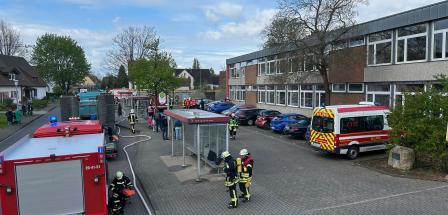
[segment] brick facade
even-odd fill
[[[257,92],[255,91],[246,91],[246,95],[245,102],[246,105],[252,105],[256,106],[257,102],[256,100],[257,98]]]
[[[246,85],[256,85],[257,83],[257,65],[250,65],[245,68],[245,81]]]
[[[333,51],[330,55],[329,77],[330,83],[349,83],[364,82],[364,68],[366,65],[366,61],[367,53],[366,46],[361,46],[359,47],[349,48]]]
[[[357,104],[362,101],[365,101],[365,97],[364,93],[332,93],[330,98],[331,102],[330,100],[331,105],[340,105],[353,104]]]

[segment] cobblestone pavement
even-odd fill
[[[143,133],[152,135],[153,139],[147,143],[140,144],[134,148],[132,154],[138,176],[150,199],[156,214],[312,214],[373,214],[445,214],[448,209],[446,202],[448,198],[448,184],[446,183],[399,178],[381,174],[358,166],[341,156],[325,155],[316,152],[301,141],[253,127],[240,126],[236,141],[230,141],[231,152],[235,155],[242,148],[248,148],[253,155],[255,160],[254,181],[252,189],[253,199],[248,203],[241,203],[237,209],[226,209],[229,198],[222,181],[206,181],[199,183],[193,181],[180,183],[173,174],[173,170],[168,169],[159,157],[171,154],[171,141],[162,141],[160,133],[154,133],[141,124],[137,127]],[[374,154],[361,157],[361,159],[367,159]],[[179,145],[175,148],[179,153]]]

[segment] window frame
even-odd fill
[[[286,106],[287,104],[287,89],[286,91],[287,87],[284,85],[280,85],[284,87],[284,89],[282,90],[280,89],[279,91],[279,85],[278,85],[276,86],[275,87],[275,105],[280,106]],[[284,99],[284,104],[281,104],[279,103],[280,93],[284,93],[285,98]]]
[[[350,93],[364,93],[365,89],[365,84],[363,83],[348,83],[347,86],[347,92]],[[351,91],[350,89],[350,85],[354,85],[355,84],[361,84],[362,86],[362,91]]]
[[[287,90],[287,106],[290,107],[300,107],[300,85],[288,85]],[[291,98],[293,98],[289,95],[294,93],[298,94],[297,95],[297,105],[291,105]],[[291,86],[296,86],[295,89],[291,89],[290,90]]]
[[[370,42],[370,36],[376,34],[381,33],[383,32],[380,32],[368,35],[366,39],[367,43],[367,59],[366,57],[367,62],[367,66],[376,66],[391,65],[393,62],[393,50],[394,44],[393,35],[393,31],[382,31],[390,33],[391,37],[390,39],[385,39],[372,42]],[[390,48],[391,46],[390,57],[390,63],[385,63],[377,64],[376,55],[376,49],[378,44],[387,43],[389,42],[391,43]],[[374,54],[373,59],[374,63],[373,64],[369,64],[369,57],[370,49],[370,45],[373,45],[374,47]]]
[[[332,92],[339,93],[343,93],[347,92],[347,84],[345,83],[333,83],[331,86],[331,88]],[[344,85],[344,90],[335,90],[334,87],[336,85]]]
[[[265,102],[266,104],[275,105],[275,86],[272,86],[274,88],[271,90],[267,88],[271,86],[267,86],[266,87],[266,102]],[[271,103],[269,102],[270,94],[272,91],[274,94],[273,103]]]
[[[261,58],[263,59],[259,59],[257,65],[257,76],[261,76],[266,74],[266,60],[265,58]],[[264,69],[265,71],[261,71],[262,65],[263,63],[264,65]]]
[[[313,88],[310,90],[302,89],[302,86],[309,86],[311,85],[300,85],[300,87],[299,106],[300,108],[309,109],[313,109],[313,102],[314,104],[313,97]],[[311,107],[305,106],[306,104],[305,100],[306,98],[306,94],[311,94],[311,98],[312,102],[311,103]],[[303,99],[303,103],[302,105],[302,101]],[[312,88],[313,86],[311,84]]]
[[[431,51],[432,49],[431,57],[431,61],[436,61],[447,60],[448,58],[448,40],[448,28],[437,30],[435,30],[435,22],[437,22],[438,21],[434,21],[431,26],[432,30],[431,41]],[[434,58],[435,42],[435,35],[442,33],[442,57],[440,58]],[[448,18],[445,19],[446,20],[448,21]],[[440,19],[443,20],[445,20],[444,19]]]
[[[14,73],[9,73],[9,80],[14,81],[18,80],[16,79],[17,77],[18,76]]]
[[[257,103],[263,104],[266,103],[266,86],[264,85],[260,86],[258,86],[257,93],[258,97],[257,98]],[[261,101],[261,98],[263,98],[263,101]],[[263,97],[262,95],[263,93]]]
[[[384,83],[384,85],[389,85],[389,91],[370,91],[369,89],[369,85],[366,86],[366,88],[365,101],[366,101],[370,102],[368,98],[370,94],[371,96],[372,94],[372,101],[370,101],[375,103],[376,97],[376,95],[385,95],[389,96],[389,107],[392,107],[391,100],[391,93],[392,87],[390,83]],[[371,84],[374,85],[376,84]],[[382,84],[377,84],[380,85]]]
[[[411,63],[426,62],[428,59],[428,51],[429,41],[428,34],[429,26],[428,22],[423,24],[416,24],[419,25],[425,25],[426,29],[426,31],[425,32],[416,34],[403,36],[399,37],[398,34],[398,30],[400,29],[395,29],[396,34],[397,36],[395,40],[395,64],[402,64]],[[425,59],[419,60],[408,61],[407,59],[408,39],[419,38],[417,37],[422,37],[424,36],[426,37],[425,50]],[[398,61],[399,56],[398,55],[398,41],[400,40],[404,40],[403,61],[401,62]],[[409,27],[411,26],[406,26]]]

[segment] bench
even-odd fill
[[[220,159],[213,151],[209,151],[207,158],[203,157],[201,157],[201,161],[202,160],[207,164],[214,170],[217,170],[219,174],[219,169],[223,167],[222,166],[218,164],[217,166],[216,162],[215,162],[218,158],[218,160]],[[186,149],[192,153],[192,154],[197,155],[197,149],[193,147],[189,146],[185,146]],[[214,157],[215,157],[215,161],[210,160]],[[220,164],[222,163],[221,161]]]

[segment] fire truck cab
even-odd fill
[[[389,111],[388,107],[368,104],[362,104],[358,105],[340,105],[314,108],[310,131],[310,142],[311,146],[321,151],[347,155],[350,159],[354,159],[362,152],[386,149],[386,143],[389,139],[389,134],[391,129],[388,125],[387,118]]]
[[[1,214],[10,215],[18,214],[22,215],[81,214],[103,215],[107,214],[107,181],[104,148],[104,135],[99,121],[93,120],[88,121],[66,122],[52,122],[41,127],[31,137],[26,136],[0,154],[0,192]]]

